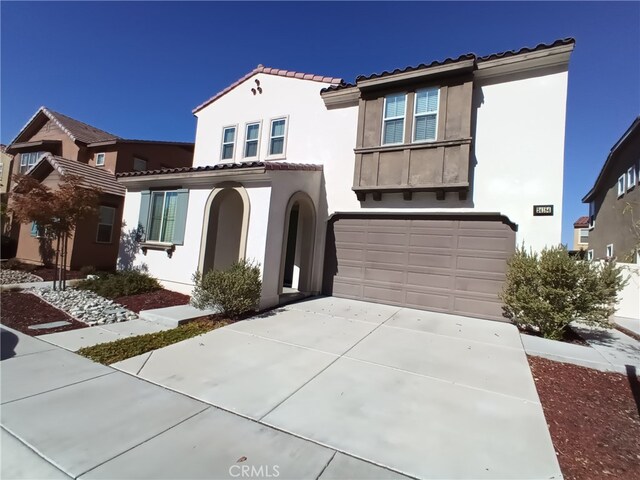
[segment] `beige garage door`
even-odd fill
[[[515,251],[515,231],[498,216],[477,217],[452,216],[444,217],[379,217],[339,217],[330,222],[325,265],[325,292],[335,296],[499,320],[503,320],[498,294],[504,282],[507,260]]]

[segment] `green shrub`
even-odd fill
[[[40,266],[33,264],[25,263],[15,258],[12,258],[3,263],[2,266],[3,269],[16,270],[27,272],[32,272]]]
[[[558,339],[563,337],[565,330],[572,321],[578,320],[590,325],[609,326],[608,318],[614,313],[617,294],[625,284],[621,267],[616,266],[615,262],[587,262],[571,257],[564,246],[546,248],[538,254],[526,251],[523,245],[509,261],[505,285],[501,297],[504,303],[504,316],[510,319],[521,328],[531,328],[541,333],[545,338]]]
[[[113,299],[119,297],[133,295],[155,291],[162,288],[160,284],[157,280],[146,273],[135,270],[128,270],[112,273],[99,274],[98,278],[82,280],[74,285],[79,289],[89,290],[103,297]]]
[[[216,308],[223,314],[231,318],[236,318],[242,314],[257,309],[261,293],[261,274],[259,266],[245,260],[240,260],[225,270],[211,270],[203,275],[198,271],[192,276],[195,286],[192,297],[192,304],[200,309]]]

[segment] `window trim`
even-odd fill
[[[589,204],[589,227],[588,227],[590,231],[594,229],[595,225],[595,205],[593,201],[592,200]]]
[[[634,165],[627,169],[626,176],[626,191],[630,191],[631,190],[636,186],[637,176],[635,165]]]
[[[44,151],[37,151],[35,152],[26,152],[20,153],[20,160],[18,169],[19,173],[26,174],[39,163],[40,158],[48,152]],[[29,165],[29,159],[34,157],[34,162]],[[26,169],[22,168],[26,167]]]
[[[175,244],[173,241],[173,236],[175,232],[175,220],[174,223],[174,231],[172,231],[172,236],[171,241],[162,240],[162,234],[165,221],[164,213],[165,209],[167,193],[176,193],[178,196],[178,189],[160,189],[158,190],[151,190],[150,193],[149,207],[145,237],[145,243],[154,244]],[[151,230],[153,215],[153,196],[161,192],[163,195],[159,232],[161,237],[157,240],[149,239],[152,229]]]
[[[405,143],[406,129],[407,120],[406,122],[408,101],[407,100],[408,96],[407,92],[399,92],[395,93],[390,93],[384,96],[383,106],[382,113],[382,123],[380,144],[381,146],[394,145],[401,145]],[[403,119],[403,125],[402,138],[400,142],[386,143],[384,142],[385,134],[385,126],[387,121],[392,120]],[[395,117],[385,118],[386,106],[388,97],[393,96],[399,96],[404,94],[405,104],[404,113],[402,117]]]
[[[104,166],[106,162],[106,152],[95,153],[95,166]],[[98,159],[102,154],[102,163],[98,163]]]
[[[134,156],[133,159],[133,166],[132,164],[133,171],[147,171],[148,169],[148,160],[145,159],[138,156]],[[135,167],[136,159],[145,163],[145,168],[142,170],[137,170]]]
[[[584,244],[588,244],[589,232],[590,229],[588,228],[580,228],[579,231],[579,235],[578,239],[579,243]],[[583,232],[586,232],[586,235],[587,241],[582,241],[583,239]]]
[[[222,127],[221,145],[220,152],[220,160],[222,161],[229,160],[233,161],[235,159],[236,151],[236,146],[238,138],[238,123],[233,125],[227,125]],[[233,142],[224,142],[225,132],[229,129],[234,129],[234,138]],[[232,149],[232,154],[230,158],[224,158],[224,146],[232,143],[233,148]]]
[[[605,254],[606,252],[606,258],[613,258],[614,254],[614,245],[612,244],[608,244],[607,246],[606,244],[606,249]]]
[[[588,249],[590,250],[587,250],[586,258],[588,261],[592,261],[594,257],[594,250],[592,249]]]
[[[436,142],[438,138],[439,108],[440,110],[440,86],[436,87],[431,87],[423,88],[419,89],[414,92],[414,99],[412,135],[412,143],[429,143]],[[438,94],[436,110],[435,109],[436,120],[436,124],[435,135],[434,139],[416,140],[416,124],[417,126],[416,118],[429,115],[433,115],[434,112],[428,112],[419,114],[416,112],[417,108],[417,93],[424,91],[428,91],[430,90],[436,90]]]
[[[618,179],[617,182],[617,198],[619,198],[623,196],[625,192],[625,190],[626,174],[622,174]]]
[[[274,117],[269,120],[269,138],[267,154],[267,158],[272,159],[276,158],[281,159],[286,158],[286,153],[288,133],[289,119],[288,114],[283,116]],[[282,153],[271,154],[271,143],[274,138],[283,138],[283,149]],[[283,135],[274,137],[272,134],[273,123],[280,120],[284,120],[285,123]]]
[[[242,157],[243,159],[248,158],[253,158],[260,159],[260,147],[262,131],[262,120],[258,121],[254,121],[245,123],[243,148]],[[257,142],[256,155],[251,157],[246,156],[246,149],[248,141],[254,142],[253,141]],[[248,131],[249,127],[258,124],[258,132],[257,139],[253,140],[247,140],[248,135]]]
[[[113,206],[109,205],[99,205],[99,209],[105,208],[109,208],[113,211],[112,222],[111,224],[100,223],[100,213],[98,216],[98,221],[96,229],[96,243],[103,244],[111,244],[113,241],[113,232],[116,220],[116,216],[117,208]],[[99,241],[99,231],[101,225],[109,225],[111,228],[110,232],[109,241]]]

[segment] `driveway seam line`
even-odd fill
[[[130,451],[142,445],[176,427],[200,414],[212,407],[208,404],[205,408],[193,414],[173,425],[152,436],[114,456],[85,471],[74,477],[76,479],[92,471]]]
[[[16,439],[19,443],[23,445],[60,472],[71,479],[75,478],[74,476],[69,474],[59,466],[51,460],[45,456],[31,445],[21,438],[16,434],[3,425],[0,425],[0,428],[6,432],[7,434]]]
[[[258,419],[258,422],[260,422],[266,417],[299,391],[311,382],[334,364],[343,357],[350,351],[363,341],[397,313],[397,311],[386,320],[378,325],[356,342],[349,348],[327,365],[282,400]]]
[[[337,357],[341,355],[338,353],[334,353],[321,350],[309,347],[280,340],[267,337],[253,333],[241,331],[230,329],[231,331],[245,335],[254,337],[269,341],[271,341],[282,344],[315,352]]]
[[[75,382],[71,383],[65,385],[41,392],[40,392],[23,397],[5,402],[1,403],[2,406],[7,405],[12,403],[30,398],[48,393],[59,390],[82,383],[89,381],[109,375],[115,373],[115,369],[114,371],[109,372],[89,378]]]
[[[52,348],[40,351],[16,355],[15,356],[4,359],[3,362],[8,361],[13,359],[22,358],[22,357],[36,355],[42,353],[49,352],[53,350],[55,350],[55,346],[52,345]]]
[[[329,460],[324,466],[317,476],[315,480],[319,480],[319,479],[327,468],[331,463],[335,457],[338,451],[334,450],[333,454]]]
[[[291,307],[291,305],[287,305],[284,309],[286,311],[292,311],[312,314],[313,315],[320,315],[328,317],[334,319],[346,320],[373,325],[379,325],[380,323],[373,321],[364,320],[355,318],[335,315],[331,315],[327,313],[315,311],[299,309]],[[401,309],[394,313],[388,318],[391,318],[396,315]],[[389,319],[381,321],[385,322]]]
[[[143,364],[138,371],[137,370],[136,376],[138,376],[146,365],[147,363],[150,359],[154,352],[154,350],[152,350],[147,358],[144,362]]]

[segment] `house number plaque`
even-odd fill
[[[536,216],[553,216],[553,209],[554,211],[553,205],[534,205],[533,208],[533,215]]]

